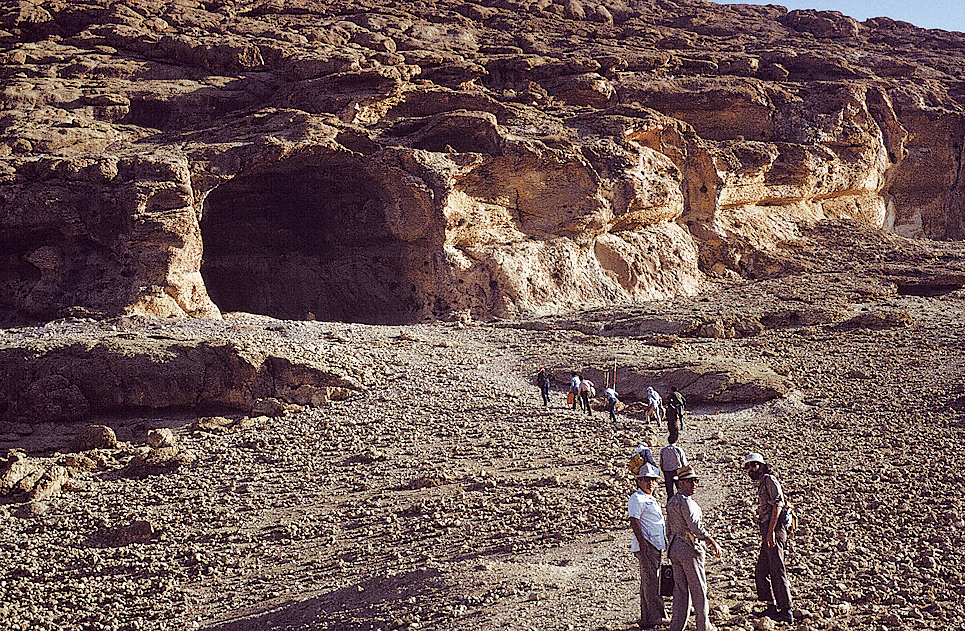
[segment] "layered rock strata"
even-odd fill
[[[0,223],[5,254],[0,265],[0,308],[7,321],[129,314],[216,317],[223,311],[248,311],[282,318],[397,323],[439,318],[538,315],[696,293],[708,276],[767,277],[785,270],[775,246],[797,240],[801,229],[825,218],[852,218],[908,236],[956,239],[964,237],[962,188],[964,36],[879,18],[860,23],[836,13],[701,2],[448,2],[165,2],[96,0],[73,3],[5,1],[0,22],[4,83],[0,132]]]

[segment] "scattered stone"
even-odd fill
[[[93,424],[87,426],[75,437],[73,445],[75,451],[81,452],[96,449],[113,449],[118,446],[118,442],[114,430],[106,426]]]
[[[170,428],[160,428],[158,429],[153,429],[148,431],[147,438],[147,445],[153,448],[174,447],[176,443],[176,437]]]
[[[194,455],[177,447],[162,447],[157,449],[145,448],[134,455],[124,469],[125,473],[132,477],[137,477],[162,474],[170,472],[183,465],[191,464],[195,459]]]

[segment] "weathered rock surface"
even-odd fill
[[[5,256],[0,263],[0,310],[8,321],[133,314],[217,317],[221,312],[248,311],[284,318],[397,323],[433,318],[545,315],[585,307],[634,303],[696,293],[704,282],[731,274],[760,279],[787,271],[770,255],[822,218],[850,218],[913,237],[965,238],[962,161],[964,36],[879,18],[860,23],[835,13],[686,0],[586,3],[575,0],[524,2],[227,2],[9,1],[0,18],[0,55],[4,59],[0,143],[0,218]],[[52,384],[65,408],[82,404],[73,389]]]
[[[224,409],[253,411],[266,396],[284,402],[319,405],[365,387],[373,378],[373,365],[363,352],[349,351],[343,342],[299,344],[300,335],[285,325],[256,326],[239,319],[235,325],[215,324],[165,328],[163,321],[148,318],[146,331],[127,319],[111,324],[86,320],[51,323],[38,335],[0,337],[0,419],[13,422],[67,421],[85,419],[92,415],[141,409]],[[115,446],[110,427],[91,428],[79,438],[78,450]]]

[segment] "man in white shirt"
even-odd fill
[[[659,571],[662,552],[666,547],[666,529],[660,506],[653,494],[658,485],[659,473],[656,466],[644,461],[636,475],[637,490],[631,495],[628,504],[628,516],[633,534],[631,540],[631,552],[638,557],[640,573],[640,599],[641,617],[639,623],[640,629],[651,629],[664,622],[664,604],[659,592]]]
[[[648,403],[648,407],[645,416],[645,420],[649,421],[652,416],[658,429],[663,415],[662,400],[659,394],[651,387],[647,387]]]

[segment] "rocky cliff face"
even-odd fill
[[[786,267],[775,246],[795,241],[801,229],[826,218],[851,218],[910,237],[964,238],[965,36],[878,18],[860,23],[839,14],[747,5],[721,6],[699,0],[604,2],[521,0],[385,2],[311,0],[127,2],[6,1],[0,4],[3,87],[0,133],[0,222],[4,253],[0,266],[0,307],[6,320],[42,320],[74,315],[140,314],[217,317],[221,311],[246,311],[279,317],[398,323],[433,318],[539,315],[589,306],[631,303],[696,292],[708,276],[767,277]]]

